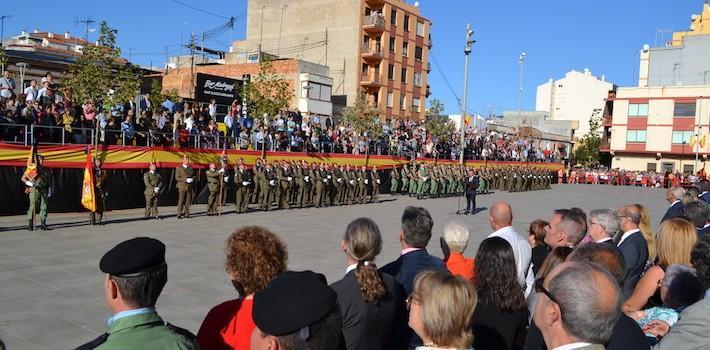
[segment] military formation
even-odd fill
[[[554,178],[555,172],[544,168],[528,167],[517,167],[510,166],[506,167],[485,170],[483,177],[490,183],[490,189],[501,191],[516,192],[534,191],[539,190],[549,189]]]

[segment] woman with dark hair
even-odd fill
[[[382,246],[382,239],[378,226],[370,218],[358,218],[347,226],[341,245],[342,249],[346,256],[348,266],[345,277],[331,286],[337,294],[337,302],[343,318],[343,334],[345,348],[349,350],[358,349],[393,349],[398,337],[393,335],[400,331],[394,326],[407,323],[404,318],[405,304],[404,292],[392,276],[378,271],[374,261],[375,257],[380,253]]]
[[[271,280],[286,269],[287,263],[287,252],[284,243],[273,233],[259,226],[246,226],[238,229],[227,239],[225,251],[226,255],[225,266],[233,285],[238,293],[238,298],[224,302],[212,308],[205,318],[197,334],[197,339],[201,349],[225,349],[250,350],[250,338],[255,326],[252,318],[253,296],[255,292],[264,289]]]
[[[499,237],[492,237],[484,240],[480,245],[476,258],[474,284],[478,292],[478,301],[473,318],[474,349],[478,350],[521,349],[525,337],[529,314],[524,295],[524,291],[518,282],[516,266],[512,248],[507,241]]]

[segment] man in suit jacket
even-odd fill
[[[710,181],[708,180],[703,180],[698,183],[699,190],[702,192],[698,195],[698,198],[706,203],[710,204]]]
[[[447,270],[442,260],[427,253],[426,247],[430,241],[433,221],[429,213],[425,208],[409,206],[405,208],[401,221],[401,227],[399,238],[402,249],[400,257],[396,260],[388,264],[381,268],[381,272],[392,275],[403,287],[406,295],[410,295],[413,291],[414,278],[419,272],[426,271],[436,271]],[[410,349],[423,344],[421,339],[409,328],[405,337],[409,337]]]
[[[590,212],[587,232],[590,238],[596,243],[606,244],[616,248],[616,244],[612,239],[619,230],[619,219],[618,215],[614,210],[608,209],[597,209]]]
[[[177,219],[190,218],[190,207],[192,200],[192,194],[195,178],[194,170],[189,165],[189,159],[187,155],[184,155],[181,165],[177,167],[175,174],[176,186],[178,190],[178,208]]]
[[[626,276],[622,292],[625,301],[632,293],[641,276],[645,270],[649,257],[647,242],[641,233],[638,227],[641,216],[639,211],[636,206],[630,205],[617,210],[620,221],[620,227],[623,233],[617,245],[623,256],[626,266]]]
[[[710,233],[710,204],[700,200],[689,203],[683,207],[683,216],[687,217],[695,226],[697,231],[698,237],[700,237],[706,234]]]
[[[663,217],[661,221],[662,222],[670,218],[681,216],[683,211],[683,204],[681,201],[681,199],[685,193],[685,189],[681,187],[673,187],[668,190],[666,195],[666,199],[671,205],[668,209],[666,213]]]
[[[476,212],[476,195],[477,189],[479,185],[479,179],[472,169],[468,169],[468,175],[466,179],[466,189],[465,193],[467,206],[465,212],[473,216]]]

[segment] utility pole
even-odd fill
[[[521,118],[521,106],[524,87],[523,89],[523,82],[524,62],[526,57],[526,53],[525,52],[521,52],[518,62],[520,67],[519,76],[519,86],[518,107],[518,118]]]
[[[325,66],[328,66],[328,28],[326,28],[325,31]]]
[[[165,72],[167,75],[169,68],[169,46],[165,46]]]
[[[191,79],[190,89],[191,89],[190,93],[194,100],[195,96],[194,92],[195,90],[195,76],[194,72],[195,66],[195,37],[194,33],[191,33],[190,39],[191,69],[190,75]]]
[[[9,19],[13,16],[11,15],[0,15],[0,48],[3,48],[4,46],[4,23],[5,19]]]
[[[463,166],[465,159],[465,148],[466,144],[465,139],[465,118],[467,106],[467,93],[468,73],[469,57],[472,49],[472,45],[476,42],[470,39],[474,32],[471,28],[471,24],[467,24],[465,41],[464,52],[465,58],[464,73],[464,77],[463,98],[461,102],[461,122],[460,126],[461,148],[460,161]]]
[[[84,40],[88,42],[89,28],[90,24],[97,22],[90,17],[85,17],[87,18],[79,19],[75,20],[76,25],[77,24],[81,23],[85,25],[85,33]]]
[[[277,57],[280,58],[281,42],[282,35],[283,19],[285,10],[287,7],[287,5],[283,5],[281,9],[281,15],[279,33],[278,42]]]

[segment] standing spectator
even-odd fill
[[[450,349],[461,350],[470,349],[473,338],[471,331],[471,322],[477,302],[476,290],[470,283],[460,276],[454,276],[444,271],[425,271],[417,275],[414,286],[414,291],[407,300],[407,304],[410,310],[409,325],[424,342],[425,346],[417,347],[418,350]]]
[[[123,145],[132,145],[133,138],[136,133],[135,125],[134,127],[132,116],[130,114],[126,116],[126,118],[121,124],[121,131],[123,134]]]
[[[392,276],[378,271],[373,259],[381,252],[382,240],[378,226],[369,218],[358,218],[350,223],[346,229],[341,246],[346,255],[348,266],[345,276],[331,286],[338,296],[338,305],[343,318],[343,334],[347,350],[393,349],[397,340],[393,335],[404,314],[404,292]]]
[[[6,69],[3,73],[2,78],[0,78],[0,97],[3,101],[9,99],[14,95],[14,91],[16,86],[14,79],[10,77],[10,72]]]
[[[620,226],[622,234],[617,245],[624,258],[627,274],[622,289],[623,301],[630,297],[637,284],[645,270],[648,259],[648,249],[646,241],[641,233],[639,229],[640,217],[640,213],[637,207],[633,205],[629,205],[618,210],[618,214],[620,221]]]
[[[612,237],[615,237],[619,230],[619,219],[617,213],[610,209],[597,209],[591,211],[588,226],[588,234],[594,243],[604,243],[616,247],[616,245],[613,241]]]
[[[535,276],[537,276],[540,269],[547,255],[550,248],[545,244],[544,240],[546,227],[549,225],[545,220],[535,220],[529,225],[528,240],[532,248],[531,255],[532,269]]]
[[[482,350],[491,349],[522,349],[528,323],[529,312],[525,300],[524,291],[517,278],[516,265],[512,248],[506,240],[500,237],[492,237],[484,240],[480,245],[476,258],[475,277],[473,281],[478,293],[479,300],[473,316],[474,348]]]
[[[265,288],[270,281],[279,274],[286,270],[287,260],[287,253],[285,245],[276,235],[265,229],[257,226],[244,226],[235,231],[228,239],[226,243],[226,270],[238,294],[238,298],[224,302],[212,308],[205,318],[196,337],[201,349],[229,349],[246,350],[250,349],[250,338],[255,326],[252,317],[253,301],[254,293]]]
[[[683,215],[691,220],[695,227],[698,237],[705,235],[710,234],[710,206],[706,201],[699,200],[684,206]]]
[[[474,279],[474,269],[475,261],[471,258],[466,258],[463,254],[467,247],[470,235],[468,228],[463,223],[457,222],[450,222],[444,227],[443,234],[440,241],[445,263],[448,270],[454,275],[460,276],[470,281]]]
[[[506,240],[512,248],[515,259],[517,275],[519,284],[524,288],[526,287],[526,279],[529,273],[532,251],[532,249],[527,239],[515,231],[512,226],[513,217],[512,208],[508,203],[502,202],[498,202],[491,207],[489,215],[489,223],[494,232],[487,237],[500,237]],[[531,280],[534,277],[530,276]]]
[[[659,228],[658,237],[658,259],[656,265],[650,267],[643,274],[630,297],[623,303],[623,311],[627,313],[633,312],[652,307],[659,306],[662,304],[660,287],[662,283],[667,267],[673,264],[681,264],[686,266],[690,266],[690,254],[697,240],[697,236],[695,228],[691,223],[684,219],[678,218],[672,218],[663,222]]]
[[[30,86],[29,86],[24,90],[25,98],[26,101],[36,101],[38,100],[38,96],[37,81],[33,79],[33,80],[30,81]]]
[[[602,350],[612,334],[614,326],[620,315],[621,292],[614,279],[607,271],[595,264],[572,262],[567,262],[555,267],[544,280],[536,280],[535,291],[540,294],[534,316],[535,323],[539,326],[548,349],[556,349],[563,346],[567,349]]]
[[[211,119],[211,120],[216,121],[217,115],[217,105],[215,99],[211,99],[209,104],[208,107],[208,112]]]
[[[584,238],[584,226],[578,212],[570,209],[559,209],[554,211],[554,213],[549,223],[545,236],[545,243],[552,248],[562,246],[574,247]]]
[[[680,201],[685,193],[685,189],[681,187],[671,187],[667,192],[666,196],[666,200],[671,204],[663,217],[661,221],[662,222],[670,218],[676,217],[682,215],[683,207],[683,203]]]
[[[649,263],[653,263],[656,258],[656,247],[655,236],[652,228],[650,222],[650,217],[647,208],[642,205],[637,203],[633,205],[638,209],[641,216],[641,219],[639,223],[639,229],[647,243],[649,254]]]

